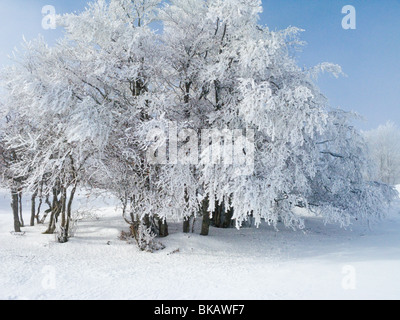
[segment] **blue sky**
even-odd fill
[[[309,67],[322,62],[332,62],[341,65],[347,76],[339,79],[326,75],[319,79],[319,85],[330,101],[331,105],[360,113],[366,120],[357,125],[363,129],[370,129],[390,120],[400,126],[400,0],[263,0],[264,11],[260,22],[267,25],[272,29],[281,29],[292,25],[306,30],[301,39],[307,42],[307,46],[296,57],[301,66]],[[42,30],[41,25],[42,16],[41,10],[44,5],[53,5],[58,13],[62,13],[82,10],[86,4],[86,0],[0,0],[0,66],[10,63],[6,56],[21,43],[22,35],[29,39],[34,38],[40,33],[52,43],[56,38],[61,36],[61,30]],[[353,5],[357,11],[357,30],[343,30],[342,25],[342,7],[346,5]]]

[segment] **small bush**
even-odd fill
[[[152,253],[155,251],[166,249],[164,245],[156,239],[156,233],[152,232],[151,228],[147,228],[142,224],[137,225],[131,225],[129,232],[122,231],[119,237],[120,240],[125,241],[129,243],[133,243],[133,242],[137,244],[140,250]]]

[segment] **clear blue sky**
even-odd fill
[[[299,65],[307,67],[323,62],[333,62],[341,65],[348,77],[337,79],[327,75],[320,78],[319,85],[330,101],[331,105],[358,112],[367,119],[358,125],[363,129],[369,129],[391,120],[400,126],[400,0],[263,0],[264,10],[261,23],[267,25],[272,29],[281,29],[290,26],[295,26],[306,30],[301,37],[308,43],[301,53],[297,54]],[[0,65],[8,64],[7,55],[21,43],[22,34],[29,40],[41,33],[52,43],[56,38],[61,36],[61,30],[50,31],[41,29],[41,10],[44,5],[53,5],[58,13],[62,13],[82,10],[86,4],[86,0],[0,0]],[[357,11],[357,30],[343,30],[341,21],[344,16],[341,11],[344,5],[353,5]]]

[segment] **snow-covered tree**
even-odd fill
[[[151,170],[145,161],[145,152],[142,148],[142,141],[138,132],[145,122],[149,121],[157,105],[163,102],[163,94],[159,91],[155,76],[162,70],[163,60],[159,58],[158,37],[155,31],[149,26],[155,20],[155,12],[160,1],[150,0],[134,1],[117,0],[109,2],[98,1],[90,5],[83,13],[66,15],[58,19],[67,31],[67,38],[80,48],[76,54],[76,60],[80,62],[79,78],[99,93],[96,100],[97,110],[101,110],[98,119],[92,119],[91,127],[105,124],[103,136],[92,137],[99,140],[103,145],[91,160],[85,174],[90,177],[90,183],[113,192],[121,201],[124,219],[137,231],[144,221],[149,228],[153,217],[159,216],[157,207],[160,203],[157,196],[159,188],[151,181],[157,170]],[[161,236],[167,234],[166,221],[160,221]]]
[[[374,165],[373,171],[371,175],[371,179],[385,183],[390,185],[394,185],[400,183],[400,130],[394,123],[389,121],[384,125],[379,126],[378,128],[370,131],[364,132],[364,135],[368,145],[371,158]]]
[[[254,144],[246,150],[249,155],[254,146],[254,173],[247,175],[235,176],[234,166],[218,165],[208,161],[203,161],[201,180],[205,190],[202,197],[209,200],[209,213],[215,212],[216,204],[224,205],[226,212],[233,209],[233,217],[238,227],[251,216],[258,225],[262,219],[275,226],[278,221],[283,221],[286,226],[296,228],[303,226],[303,220],[294,213],[293,208],[299,205],[304,205],[311,210],[310,201],[318,208],[318,212],[328,221],[334,221],[346,225],[350,223],[349,216],[372,218],[380,215],[387,200],[394,195],[389,191],[363,181],[361,175],[365,157],[357,132],[346,123],[339,112],[331,112],[326,100],[314,83],[313,78],[318,71],[330,71],[337,77],[341,72],[340,67],[325,63],[309,70],[299,68],[289,53],[292,46],[302,44],[297,39],[298,29],[292,28],[277,33],[258,25],[258,15],[262,10],[260,1],[207,1],[202,4],[209,10],[206,16],[214,22],[218,42],[213,42],[214,53],[207,52],[212,61],[197,72],[199,79],[208,79],[210,91],[206,93],[206,99],[214,105],[206,114],[209,128],[254,130]],[[342,190],[348,190],[342,194],[336,191],[331,194],[329,203],[322,197],[314,201],[325,175],[329,176],[333,190],[340,185]],[[331,148],[338,147],[346,152],[340,165],[347,168],[339,173],[337,169],[338,155]],[[329,137],[331,144],[322,143],[321,137]],[[322,165],[327,171],[320,175]]]
[[[5,132],[10,129],[8,125],[10,121],[10,116],[8,116],[1,122],[0,137],[0,173],[1,175],[0,180],[1,186],[5,188],[10,190],[11,196],[11,206],[13,214],[14,226],[14,232],[21,232],[21,227],[24,227],[22,216],[21,200],[22,194],[22,185],[23,177],[19,178],[15,178],[11,169],[14,164],[20,160],[15,150],[8,148],[5,139]],[[4,111],[6,109],[5,106],[0,103],[0,110]]]
[[[343,225],[349,225],[353,219],[360,219],[368,221],[375,221],[385,216],[387,206],[397,193],[392,187],[376,182],[365,180],[364,176],[371,168],[368,148],[361,133],[350,124],[357,116],[341,110],[334,110],[330,112],[326,130],[317,143],[320,147],[320,157],[315,178],[311,181],[312,191],[309,201],[310,207],[324,216],[327,222],[336,222]]]
[[[71,57],[61,45],[51,49],[40,39],[30,43],[26,43],[26,49],[18,64],[8,69],[4,76],[5,87],[9,89],[7,104],[15,115],[15,119],[10,125],[19,130],[8,131],[5,138],[8,147],[14,149],[20,159],[12,168],[15,177],[26,177],[25,187],[32,192],[36,192],[45,180],[45,194],[53,194],[53,202],[51,220],[48,232],[53,234],[59,215],[61,219],[60,231],[61,229],[60,242],[67,241],[72,202],[78,185],[81,179],[82,166],[92,152],[91,146],[88,142],[88,135],[94,134],[84,123],[88,122],[87,111],[88,98],[79,95],[80,85],[68,80],[68,64],[73,64]],[[86,130],[78,133],[79,128]]]

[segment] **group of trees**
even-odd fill
[[[389,122],[376,128],[376,129],[364,132],[364,136],[366,140],[369,150],[373,165],[368,175],[369,179],[379,181],[391,185],[400,184],[400,130],[394,123],[389,121]]]
[[[220,227],[240,226],[251,221],[258,225],[264,220],[275,227],[279,222],[294,229],[303,227],[303,219],[294,213],[294,207],[303,207],[331,222],[347,225],[354,218],[377,219],[383,214],[385,205],[394,197],[394,191],[385,185],[366,181],[363,177],[368,161],[364,142],[360,133],[351,126],[352,114],[330,108],[314,81],[319,72],[329,71],[337,76],[342,72],[338,66],[326,63],[307,70],[299,67],[291,55],[292,49],[302,45],[296,27],[274,32],[257,23],[262,9],[261,0],[173,0],[166,2],[159,0],[96,0],[81,13],[59,16],[56,22],[65,29],[65,35],[51,48],[41,38],[25,44],[24,50],[17,57],[17,63],[3,71],[1,81],[6,93],[4,101],[6,121],[3,125],[2,150],[6,156],[2,164],[4,181],[15,195],[25,190],[48,203],[50,220],[48,232],[52,233],[58,224],[60,243],[68,240],[73,199],[78,188],[98,188],[112,193],[120,199],[124,219],[130,224],[131,234],[143,249],[149,230],[161,236],[168,235],[167,220],[173,218],[182,220],[184,232],[189,232],[191,219],[202,216],[202,234],[207,236],[210,224]],[[252,154],[252,172],[238,175],[236,164],[208,161],[210,156],[207,152],[199,153],[200,162],[189,164],[170,152],[167,163],[155,164],[149,161],[149,148],[162,145],[161,136],[154,136],[149,141],[149,132],[157,128],[166,129],[171,122],[177,125],[178,140],[166,142],[170,151],[175,143],[183,156],[195,152],[188,133],[209,130],[213,132],[240,131],[253,133],[251,139],[243,146],[241,156]],[[200,143],[210,146],[216,143],[209,139]],[[216,141],[227,143],[230,139],[225,137]]]

